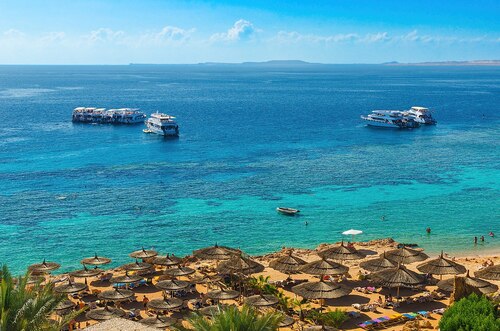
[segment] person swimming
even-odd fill
[[[490,231],[489,234],[490,237],[494,237],[495,236],[494,233]]]

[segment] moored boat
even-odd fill
[[[287,207],[277,207],[276,210],[280,213],[282,214],[291,216],[295,215],[300,212],[300,210]]]
[[[361,116],[361,120],[362,119],[370,126],[392,128],[417,128],[421,124],[414,120],[413,116],[406,116],[403,112],[395,110],[373,110],[372,113],[366,116]]]
[[[171,116],[167,114],[157,112],[152,114],[151,114],[150,118],[147,119],[145,123],[148,131],[148,133],[154,133],[165,136],[179,136],[179,126],[175,121],[175,117]]]

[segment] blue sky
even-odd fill
[[[0,64],[114,64],[141,63],[178,63],[263,61],[273,59],[299,59],[313,62],[334,63],[377,63],[390,61],[409,62],[488,59],[500,59],[500,1],[382,1],[262,1],[219,1],[101,0],[44,1],[30,0],[1,0],[0,5]]]

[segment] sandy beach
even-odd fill
[[[341,326],[341,330],[363,330],[358,325],[365,321],[385,316],[390,317],[396,314],[427,312],[426,316],[419,316],[418,321],[420,327],[436,328],[442,314],[435,312],[446,308],[449,304],[449,293],[438,290],[435,284],[441,276],[435,276],[426,287],[418,290],[401,288],[400,296],[404,299],[397,308],[380,306],[379,301],[385,302],[385,295],[396,296],[396,289],[370,288],[373,284],[366,280],[360,280],[360,276],[368,273],[358,265],[363,261],[375,258],[383,252],[396,248],[398,244],[392,238],[353,243],[355,248],[368,256],[361,260],[341,262],[350,269],[344,279],[326,279],[326,281],[340,282],[353,290],[350,294],[341,298],[324,300],[321,306],[328,311],[338,308],[350,313],[351,317]],[[269,267],[270,261],[291,251],[293,255],[309,262],[319,259],[317,252],[339,244],[339,243],[319,245],[315,250],[304,249],[284,248],[281,251],[251,258],[265,266],[265,271],[251,275],[255,277],[269,276],[269,283],[277,285],[280,291],[291,298],[297,297],[291,290],[291,285],[280,285],[288,276]],[[132,311],[136,314],[134,320],[155,316],[154,313],[144,308],[143,299],[149,301],[162,298],[163,292],[154,286],[158,281],[170,278],[163,274],[165,267],[156,266],[155,271],[150,277],[150,281],[133,289],[136,301],[120,303],[120,307],[126,311],[127,315]],[[191,293],[187,293],[183,296],[184,308],[167,313],[185,326],[190,326],[184,320],[197,310],[195,303],[201,300],[202,305],[207,305],[205,293],[219,287],[216,281],[198,281]],[[487,264],[500,264],[500,254],[486,255],[448,256],[444,249],[444,256],[462,265],[469,271],[471,276]],[[215,270],[216,263],[188,256],[183,259],[183,265],[197,270],[193,275],[177,277],[177,279],[191,281],[205,277],[205,280],[212,279],[217,274]],[[80,297],[76,295],[70,299],[76,303],[80,302],[89,308],[96,308],[97,293],[112,289],[112,284],[108,281],[101,281],[96,277],[87,279],[90,295]],[[87,318],[84,313],[77,317],[74,329],[83,328],[98,323]],[[291,275],[294,283],[319,280],[317,276],[300,273]],[[297,321],[290,327],[283,330],[299,330],[310,325],[307,321],[299,321],[297,313],[293,318]],[[320,300],[310,300],[302,306],[303,310],[320,308]],[[405,329],[405,321],[383,329],[390,330],[412,330],[409,323]],[[64,274],[51,277],[52,281],[57,282],[56,286],[64,283],[68,276]],[[116,276],[126,274],[122,267],[106,271]],[[241,305],[241,300],[226,300],[222,303]],[[419,272],[416,267],[422,262],[407,265],[408,269]],[[499,286],[500,281],[490,281]],[[450,274],[441,279],[452,278]],[[74,280],[81,283],[82,279],[78,278]],[[432,254],[428,260],[436,258]]]

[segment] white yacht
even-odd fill
[[[78,107],[73,110],[72,117],[72,122],[93,123],[100,123],[123,124],[133,124],[142,123],[146,117],[144,113],[136,109],[129,108],[113,109],[106,110],[105,108],[83,107]]]
[[[430,124],[432,125],[437,123],[437,122],[432,116],[431,112],[428,108],[422,107],[412,106],[409,111],[404,111],[405,115],[412,116],[416,122],[423,124]]]
[[[142,130],[147,133],[154,133],[159,134],[165,136],[179,136],[179,129],[178,125],[175,121],[175,117],[171,116],[167,114],[157,112],[152,114],[145,122],[147,130]]]
[[[396,128],[415,128],[421,125],[410,116],[405,116],[403,112],[395,110],[373,110],[372,113],[366,116],[360,116],[365,122],[366,120],[367,125],[379,127]]]

